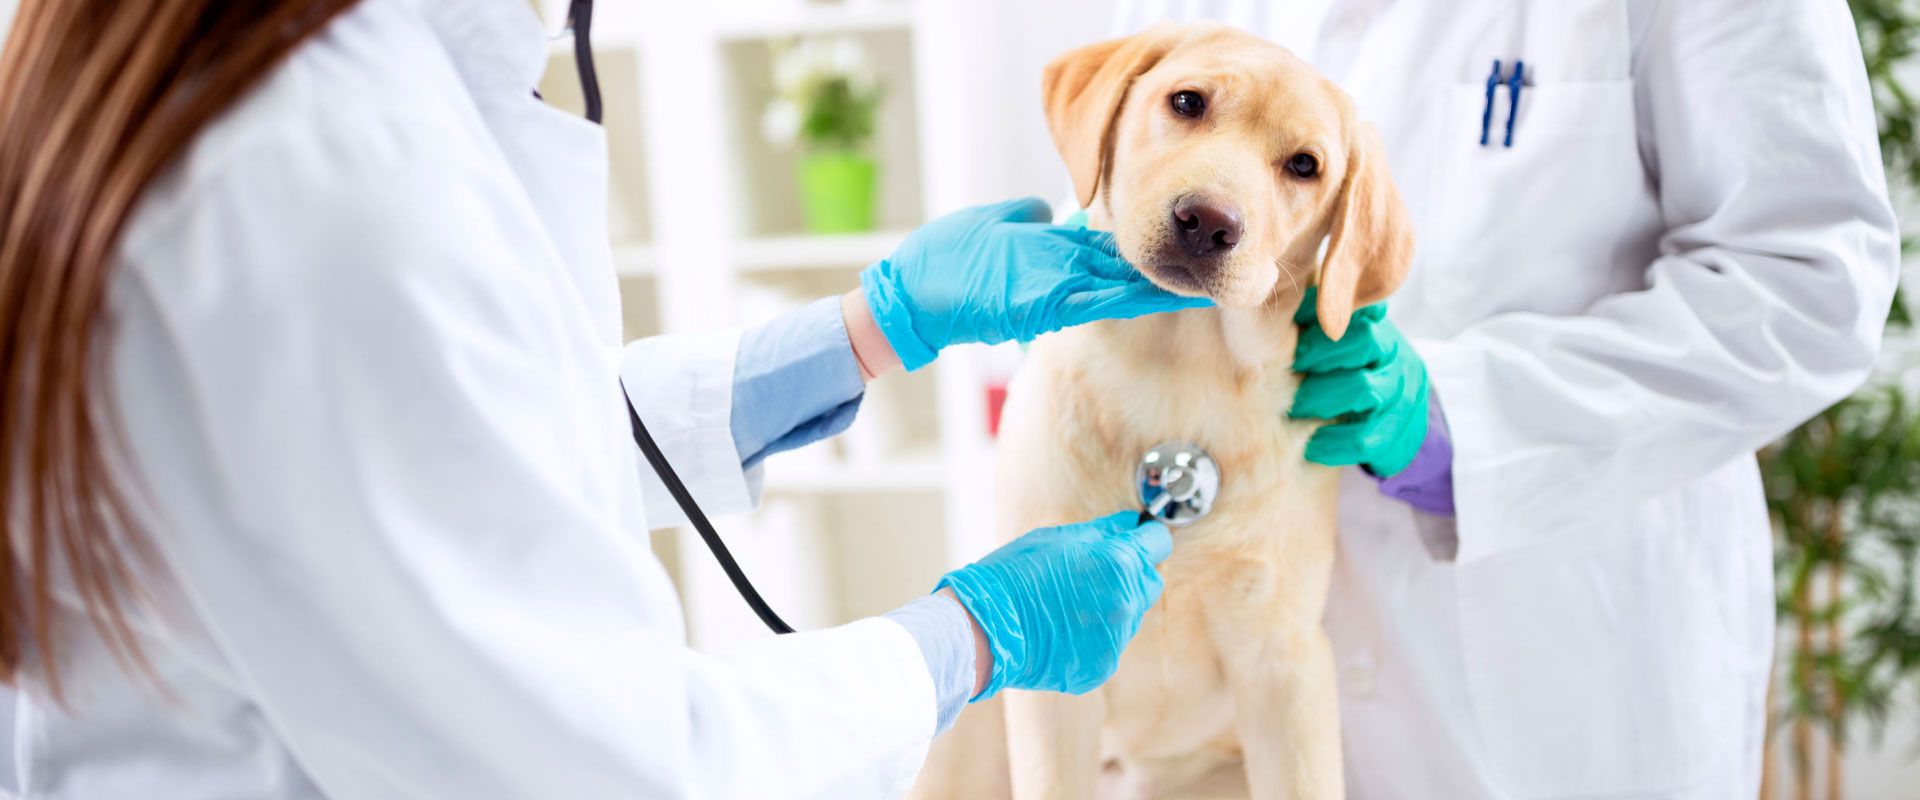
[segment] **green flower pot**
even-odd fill
[[[803,155],[797,166],[797,176],[808,230],[814,233],[847,233],[868,231],[873,229],[877,169],[873,158],[862,154],[845,152],[820,152]]]

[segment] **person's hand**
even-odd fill
[[[992,654],[991,677],[973,700],[985,700],[1004,688],[1084,693],[1098,687],[1116,670],[1121,652],[1138,630],[1143,616],[1160,595],[1164,583],[1154,566],[1170,554],[1173,543],[1165,526],[1156,521],[1139,524],[1139,511],[1127,511],[1083,523],[1035,530],[1005,545],[975,563],[946,574],[936,590],[951,590],[984,632]]]
[[[1331,466],[1362,465],[1378,477],[1390,477],[1405,469],[1417,454],[1428,432],[1429,385],[1425,364],[1387,317],[1385,303],[1356,310],[1341,340],[1331,340],[1318,324],[1314,291],[1310,288],[1294,318],[1302,327],[1292,369],[1303,374],[1289,416],[1331,421],[1312,435],[1304,455],[1309,461]]]
[[[931,222],[910,234],[890,257],[870,265],[861,274],[862,291],[876,324],[907,370],[916,369],[932,361],[939,350],[951,344],[1029,341],[1045,333],[1100,319],[1119,318],[1211,305],[1210,299],[1180,297],[1153,285],[1120,257],[1109,233],[1049,224],[1051,210],[1036,197],[962,210]]]

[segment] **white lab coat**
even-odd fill
[[[1261,3],[1226,0],[1132,0],[1118,15],[1123,34],[1163,19],[1221,18],[1289,46],[1340,83],[1379,129],[1417,230],[1416,261],[1390,312],[1425,359],[1453,436],[1458,556],[1432,555],[1423,541],[1451,539],[1453,522],[1419,515],[1355,472],[1343,484],[1340,557],[1326,621],[1338,658],[1348,786],[1353,798],[1753,798],[1757,784],[1773,626],[1770,536],[1753,451],[1859,385],[1874,359],[1899,260],[1863,69],[1845,4],[1834,0],[1373,0]],[[1494,58],[1528,65],[1512,149],[1499,146],[1510,105],[1502,88],[1494,112],[1493,147],[1478,145],[1486,82]]]
[[[26,798],[400,798],[873,797],[903,793],[935,727],[935,693],[921,652],[906,629],[883,618],[775,639],[729,657],[688,650],[673,586],[646,546],[646,529],[675,521],[632,444],[618,378],[687,482],[714,513],[745,508],[753,496],[729,432],[733,337],[646,340],[624,349],[605,227],[605,143],[599,128],[543,105],[529,93],[546,62],[545,34],[527,4],[511,0],[367,0],[331,25],[204,134],[144,200],[124,237],[110,297],[107,396],[124,422],[129,464],[157,558],[146,574],[152,600],[134,618],[143,648],[167,694],[130,681],[84,625],[70,591],[62,606],[68,712],[49,704],[44,673],[30,674],[17,711]]]

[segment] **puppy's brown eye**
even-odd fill
[[[1203,115],[1206,107],[1206,100],[1204,96],[1197,92],[1190,90],[1182,90],[1170,95],[1170,104],[1173,111],[1183,116],[1197,118]]]
[[[1310,153],[1297,153],[1289,158],[1285,165],[1287,171],[1299,178],[1311,178],[1318,175],[1320,166],[1317,158]]]

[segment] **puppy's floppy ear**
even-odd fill
[[[1139,34],[1082,47],[1058,57],[1045,68],[1043,78],[1043,100],[1050,134],[1069,171],[1080,206],[1091,207],[1107,165],[1112,126],[1133,79],[1153,67],[1184,38],[1186,30],[1165,22]]]
[[[1354,309],[1382,301],[1399,286],[1408,272],[1413,253],[1413,236],[1409,216],[1387,170],[1383,146],[1371,125],[1356,123],[1349,125],[1348,165],[1319,276],[1317,314],[1322,329],[1336,341],[1344,334]]]

